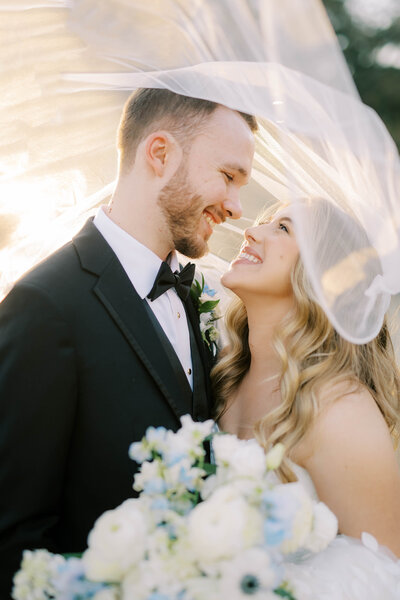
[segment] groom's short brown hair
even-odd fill
[[[199,133],[199,128],[205,120],[219,105],[211,101],[180,95],[165,89],[147,88],[138,90],[131,95],[124,107],[118,131],[118,147],[120,154],[120,167],[122,171],[129,169],[133,165],[138,145],[149,134],[159,128],[167,128],[177,137],[178,141],[184,145]],[[238,111],[248,125],[252,132],[256,131],[258,127],[255,117]]]

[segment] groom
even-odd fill
[[[166,90],[147,89],[136,92],[126,103],[118,134],[119,174],[116,189],[109,207],[100,209],[96,217],[69,243],[23,277],[0,305],[0,598],[6,598],[10,593],[12,574],[18,567],[23,549],[46,548],[58,552],[80,552],[86,547],[87,535],[97,517],[133,494],[132,485],[135,466],[128,456],[129,443],[141,439],[149,425],[178,429],[180,416],[190,412],[197,421],[210,417],[212,411],[209,375],[210,362],[199,331],[197,314],[188,296],[192,273],[190,266],[181,277],[175,250],[193,259],[203,255],[215,224],[240,216],[239,188],[249,180],[254,146],[255,118],[210,102],[177,95]]]

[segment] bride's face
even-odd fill
[[[299,255],[299,250],[295,236],[291,217],[290,207],[285,207],[276,212],[269,222],[263,222],[256,226],[250,228],[245,231],[245,239],[238,256],[233,260],[227,273],[224,274],[221,280],[224,286],[230,289],[240,296],[254,294],[279,298],[287,298],[293,295],[291,280],[291,275]]]

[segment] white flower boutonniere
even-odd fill
[[[203,274],[201,274],[201,283],[196,278],[194,281],[191,288],[190,293],[195,306],[199,314],[200,322],[200,330],[204,341],[212,353],[215,357],[217,350],[217,341],[219,337],[219,332],[214,324],[221,316],[216,308],[220,299],[212,299],[216,296],[216,291],[209,288],[205,282]]]

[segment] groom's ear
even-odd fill
[[[182,159],[183,154],[182,149],[176,138],[166,131],[161,130],[150,134],[146,140],[145,145],[145,157],[148,165],[156,177],[168,179],[175,173]]]

